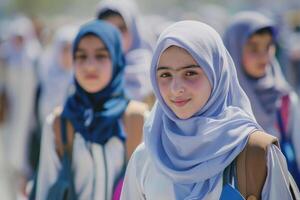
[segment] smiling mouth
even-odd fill
[[[182,107],[186,105],[191,99],[188,99],[184,100],[171,100],[171,101],[174,105],[178,107]]]

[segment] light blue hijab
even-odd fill
[[[242,87],[250,99],[253,111],[258,122],[267,132],[272,133],[277,132],[275,128],[276,118],[276,112],[279,106],[280,100],[282,96],[287,94],[290,90],[289,86],[283,75],[279,65],[275,57],[271,59],[266,75],[257,79],[250,78],[243,69],[242,62],[242,51],[249,37],[258,30],[265,28],[271,28],[273,38],[276,39],[277,29],[273,21],[260,13],[252,11],[244,11],[235,15],[226,30],[223,37],[224,43],[231,55],[236,66],[238,77]]]
[[[152,159],[159,170],[173,181],[175,194],[177,200],[198,199],[205,199],[210,192],[214,192],[215,187],[222,179],[223,170],[230,164],[243,149],[246,145],[249,134],[260,128],[255,121],[248,98],[240,86],[237,77],[234,64],[219,35],[214,29],[203,23],[195,21],[182,21],[169,26],[159,37],[152,61],[150,74],[153,88],[158,101],[152,110],[150,116],[146,122],[144,128],[146,148],[150,153]],[[201,109],[188,119],[179,119],[165,103],[160,93],[156,78],[157,66],[160,56],[164,50],[173,45],[186,49],[201,67],[202,67],[208,78],[212,87],[212,93],[207,103]]]

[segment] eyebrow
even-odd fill
[[[170,67],[165,66],[161,66],[157,68],[157,71],[162,70],[167,70],[180,71],[185,69],[198,68],[202,68],[198,65],[186,65],[188,66],[184,66],[177,69],[174,69]]]

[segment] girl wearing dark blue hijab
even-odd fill
[[[71,122],[75,132],[74,136],[72,158],[72,166],[74,170],[74,178],[75,192],[78,199],[111,199],[113,194],[113,189],[118,176],[121,174],[125,159],[124,160],[125,150],[124,144],[125,138],[125,131],[131,138],[135,133],[126,122],[130,120],[130,113],[134,113],[139,116],[143,116],[145,110],[144,105],[138,104],[138,108],[133,111],[128,111],[132,107],[136,108],[136,102],[130,102],[124,97],[123,76],[125,64],[119,31],[111,25],[98,19],[82,25],[73,43],[74,78],[75,85],[74,92],[68,99],[62,110],[61,116]],[[48,191],[55,181],[61,168],[61,163],[55,150],[55,145],[52,126],[54,116],[49,116],[43,133],[40,168],[37,185],[37,199],[45,199]],[[141,129],[142,125],[137,124],[137,132],[141,133]]]

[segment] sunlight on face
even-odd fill
[[[161,56],[158,64],[157,71],[156,75],[160,92],[165,102],[178,118],[185,119],[189,118],[197,112],[205,105],[209,98],[211,93],[211,86],[208,79],[206,75],[202,69],[189,53],[185,49],[175,46],[171,46],[164,51]]]
[[[247,75],[248,75],[254,78],[258,78],[263,77],[266,73],[269,62],[270,64],[270,59],[274,56],[275,48],[273,44],[272,37],[270,34],[266,33],[262,34],[255,34],[249,38],[243,49],[243,67]]]
[[[109,83],[111,79],[112,75],[112,64],[109,53],[103,42],[97,37],[93,35],[87,35],[80,40],[78,47],[75,53],[74,61],[75,71],[75,75],[78,82],[81,86],[84,89],[88,92],[93,93],[100,91],[106,87]]]

